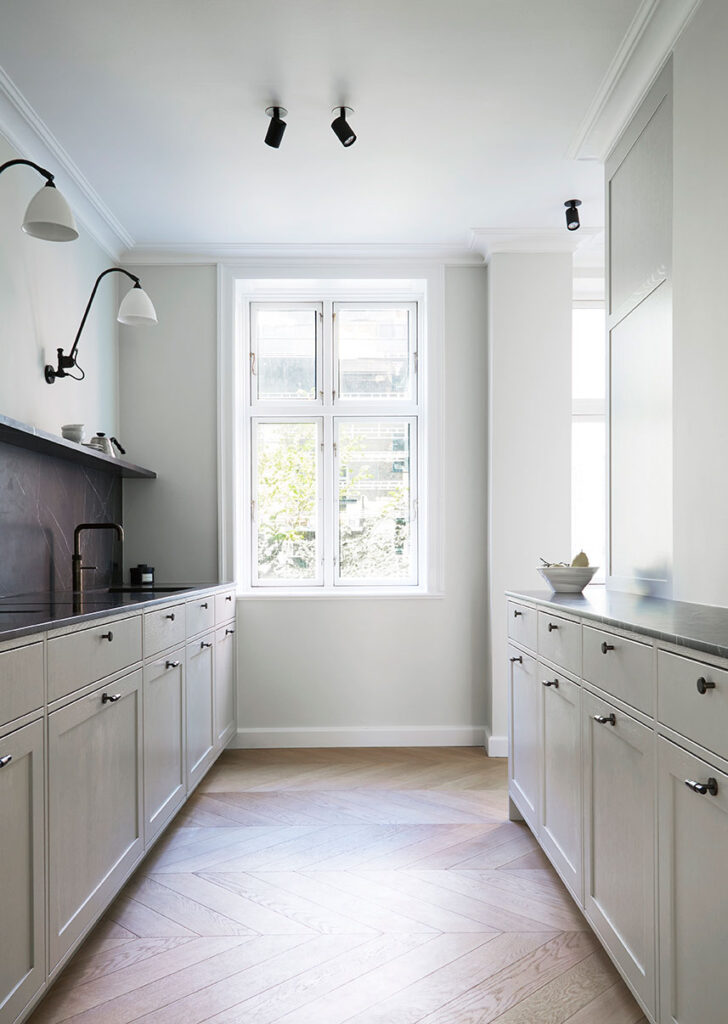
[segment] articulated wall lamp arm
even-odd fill
[[[22,226],[24,232],[32,236],[52,241],[69,241],[78,238],[78,231],[69,205],[55,185],[54,176],[51,172],[32,161],[20,158],[16,158],[0,165],[0,174],[12,166],[23,165],[31,167],[46,179],[46,184],[31,200],[27,208]]]
[[[71,349],[66,356],[61,348],[57,349],[58,365],[55,369],[50,365],[46,365],[44,375],[47,383],[52,384],[57,377],[68,377],[81,381],[85,375],[83,369],[75,362],[79,341],[100,283],[105,276],[112,273],[122,273],[134,282],[134,286],[123,298],[119,308],[117,319],[120,323],[131,326],[157,323],[156,313],[149,297],[141,287],[139,278],[123,268],[111,267],[102,272],[96,279]],[[66,372],[76,366],[81,371],[81,377]]]

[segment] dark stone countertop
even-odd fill
[[[555,594],[545,591],[507,591],[507,596],[526,601],[557,611],[572,613],[608,626],[615,626],[719,657],[728,658],[728,608],[682,602],[613,591],[597,585],[587,587],[584,594]]]
[[[20,638],[35,633],[71,626],[79,626],[85,622],[112,615],[126,613],[165,602],[184,601],[198,593],[214,591],[229,587],[231,583],[205,584],[194,583],[178,584],[157,584],[155,588],[116,590],[89,590],[78,596],[71,591],[39,592],[0,597],[0,642]]]

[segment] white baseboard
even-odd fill
[[[504,758],[508,756],[508,736],[491,735],[487,727],[485,728],[485,746],[489,757],[502,757]]]
[[[269,748],[376,747],[388,747],[485,746],[485,727],[460,726],[428,727],[386,727],[329,727],[307,728],[240,728],[230,744],[229,748],[246,749]]]

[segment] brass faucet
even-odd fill
[[[80,593],[84,590],[83,581],[83,572],[96,569],[96,566],[83,566],[82,561],[80,550],[80,536],[82,531],[87,530],[112,529],[116,531],[117,536],[123,545],[124,533],[122,526],[116,523],[81,523],[74,529],[74,553],[72,557],[72,588],[74,592]]]

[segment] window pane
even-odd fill
[[[599,566],[600,570],[595,577],[595,581],[603,581],[605,576],[606,510],[606,429],[604,419],[583,419],[575,418],[572,422],[572,555],[583,549],[587,554],[591,564]]]
[[[259,580],[291,581],[302,580],[315,582],[318,575],[318,431],[316,422],[274,423],[256,423],[256,468],[257,575]]]
[[[257,399],[282,401],[297,400],[312,400],[316,398],[316,348],[317,310],[256,309],[253,323],[255,350],[257,354],[254,379],[257,383]]]
[[[573,312],[573,351],[572,374],[572,397],[579,400],[588,399],[604,399],[606,394],[606,336],[605,313],[604,308],[576,308]]]
[[[414,483],[411,471],[413,424],[409,421],[363,420],[338,422],[338,467],[339,538],[338,577],[344,581],[410,580],[414,566],[415,530],[411,518],[411,489]]]
[[[413,343],[414,319],[409,308],[336,308],[336,326],[338,338],[338,389],[340,398],[385,398],[411,398],[410,354]]]

